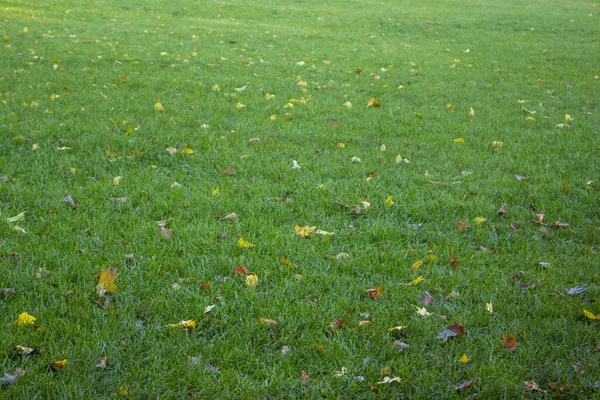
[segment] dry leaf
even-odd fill
[[[279,325],[280,324],[276,321],[271,319],[261,317],[259,321],[261,325],[272,327],[275,327]]]
[[[68,364],[68,360],[66,359],[58,361],[57,361],[50,364],[50,369],[51,367],[52,371],[56,372],[62,369]]]
[[[211,286],[208,282],[202,281],[200,281],[199,284],[206,289],[210,291],[211,290]]]
[[[368,289],[364,291],[369,295],[369,296],[371,299],[375,299],[381,297],[383,294],[383,286],[380,286],[375,289]]]
[[[395,341],[391,344],[398,346],[400,351],[402,351],[402,350],[410,347],[409,345],[403,342],[399,341]]]
[[[471,387],[473,383],[473,380],[466,380],[454,389],[458,392]]]
[[[248,269],[246,267],[239,265],[240,266],[236,266],[233,271],[234,274],[242,276],[246,276],[250,274]]]
[[[25,371],[20,368],[17,368],[13,374],[4,373],[4,377],[0,378],[0,382],[2,385],[6,385],[11,384],[16,382],[18,378],[24,375],[25,375]]]
[[[253,274],[249,275],[247,275],[245,279],[245,283],[247,287],[253,287],[257,285],[258,281],[259,280],[257,275]]]
[[[375,98],[371,98],[368,102],[367,107],[381,107],[381,103],[378,102]]]
[[[423,261],[421,260],[417,260],[412,266],[413,271],[417,271],[423,264]]]
[[[183,320],[178,323],[172,324],[165,326],[168,328],[180,328],[191,329],[197,326],[198,322],[194,320]]]
[[[426,291],[425,290],[425,294],[423,298],[420,298],[416,300],[426,305],[430,305],[434,303],[435,302],[435,298],[432,296]]]
[[[537,223],[537,224],[541,226],[543,223],[544,215],[544,211],[542,210],[543,211],[536,212],[535,217],[536,215]]]
[[[206,307],[204,311],[205,314],[209,313],[216,305],[210,305]]]
[[[517,342],[516,341],[516,335],[510,336],[510,334],[506,333],[503,335],[503,339],[501,339],[501,341],[507,351],[512,352],[516,351],[518,346]]]
[[[12,345],[12,350],[16,352],[20,357],[33,355],[34,354],[39,354],[41,351],[38,347],[34,348],[29,348],[24,346],[16,345]]]
[[[371,325],[374,323],[371,321],[367,320],[363,320],[359,322],[358,326],[361,327],[367,325]]]
[[[160,232],[162,236],[166,239],[168,239],[172,236],[173,232],[172,230],[161,226],[162,227],[159,227]]]
[[[240,238],[237,243],[238,247],[241,248],[254,248],[255,246],[255,244],[248,242],[242,238]]]
[[[108,357],[104,356],[106,357],[101,358],[97,364],[96,365],[97,368],[106,368],[108,359]]]
[[[459,230],[459,231],[464,232],[468,230],[470,226],[469,225],[467,220],[463,220],[458,223],[457,226]]]
[[[461,358],[457,361],[460,363],[465,364],[470,360],[468,356],[465,354],[463,354]]]
[[[234,212],[229,214],[224,217],[221,218],[220,221],[225,221],[223,220],[231,221],[235,221],[237,219],[238,215]]]
[[[569,224],[561,222],[562,221],[556,220],[552,225],[552,227],[557,228],[569,227]]]
[[[593,320],[600,320],[600,314],[596,315],[595,315],[587,310],[583,309],[582,310],[583,312],[586,317]]]
[[[541,389],[540,389],[537,383],[533,381],[524,381],[524,383],[527,389],[531,391],[542,393],[546,393],[547,392]]]
[[[505,204],[503,204],[501,208],[496,212],[498,216],[500,216],[504,215],[507,211],[507,205]]]
[[[309,238],[311,234],[316,228],[315,226],[309,227],[311,226],[306,225],[302,227],[298,226],[300,225],[295,225],[294,230],[295,228],[295,233],[298,237],[305,238]]]
[[[460,263],[455,257],[455,253],[452,253],[450,259],[451,265],[455,267],[457,267],[461,264]]]
[[[73,208],[76,208],[77,206],[73,199],[70,195],[66,195],[63,199],[64,203],[65,202]]]
[[[347,327],[347,323],[344,319],[338,318],[337,320],[336,318],[332,325],[330,325],[328,329],[333,333],[335,333],[339,330],[344,328]]]
[[[301,372],[301,377],[304,384],[308,384],[310,381],[311,380],[307,373],[303,370]]]
[[[231,166],[227,166],[222,172],[223,174],[230,175],[234,175],[235,173],[232,167]]]

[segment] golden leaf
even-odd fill
[[[20,314],[15,322],[16,325],[20,328],[27,325],[34,325],[36,318],[26,312],[24,312]]]
[[[245,279],[245,283],[247,287],[253,287],[257,285],[259,279],[257,275],[253,274],[249,275],[247,275]]]
[[[254,248],[255,246],[255,244],[248,242],[242,238],[240,238],[237,243],[238,247],[241,248]]]
[[[275,327],[279,325],[280,324],[276,321],[271,319],[261,317],[259,322],[260,322],[261,325],[263,325],[271,327]]]
[[[99,279],[98,285],[96,286],[96,290],[99,295],[103,295],[107,292],[112,293],[116,293],[118,290],[118,288],[113,282],[117,277],[119,275],[118,268],[109,267],[109,268],[101,272]]]
[[[600,320],[600,314],[596,315],[584,309],[582,309],[583,312],[586,317],[593,320]]]
[[[460,363],[465,364],[469,361],[469,357],[465,354],[463,354],[461,358],[457,361]]]

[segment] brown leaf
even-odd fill
[[[3,299],[9,296],[14,295],[15,295],[16,291],[14,288],[5,288],[0,290],[0,299]]]
[[[373,324],[372,321],[367,320],[363,320],[359,322],[358,326],[361,327],[365,325],[371,325]]]
[[[462,390],[467,389],[471,387],[473,383],[473,380],[466,380],[458,386],[454,387],[457,392]]]
[[[561,222],[562,221],[556,220],[552,225],[552,227],[556,228],[569,227],[569,224]]]
[[[458,222],[457,226],[459,230],[459,231],[464,232],[468,230],[470,226],[467,220],[463,220],[463,221]]]
[[[172,235],[173,231],[170,229],[164,227],[160,227],[160,232],[162,236],[166,239],[170,238]]]
[[[496,212],[498,216],[500,216],[504,215],[507,211],[507,205],[505,204],[503,204],[501,208]]]
[[[310,378],[307,373],[303,370],[301,372],[301,376],[302,380],[305,384],[309,383],[311,379]]]
[[[375,299],[381,297],[383,294],[383,286],[380,286],[375,289],[369,289],[365,290],[365,291],[371,299]]]
[[[460,263],[455,257],[455,253],[452,253],[451,256],[450,261],[452,266],[457,267],[461,264]]]
[[[510,334],[506,333],[503,335],[503,339],[501,339],[501,341],[507,351],[512,352],[516,351],[518,346],[517,342],[516,341],[516,335],[510,336]]]
[[[402,351],[402,350],[410,347],[409,345],[403,342],[399,341],[395,341],[391,344],[398,346],[400,351]]]
[[[230,175],[234,175],[235,173],[232,167],[231,166],[227,166],[222,172],[223,174]]]
[[[520,231],[519,225],[519,221],[514,221],[514,222],[510,224],[510,227],[513,231],[518,232]]]
[[[29,348],[24,346],[16,345],[12,345],[12,350],[16,352],[20,357],[33,355],[34,354],[38,354],[41,352],[40,348],[36,347],[37,348]]]
[[[544,211],[542,210],[543,211],[536,212],[535,217],[536,215],[537,223],[537,224],[541,226],[543,223],[544,215]]]
[[[243,276],[247,276],[250,274],[248,269],[246,267],[239,265],[234,268],[233,273],[237,275]]]
[[[458,336],[462,336],[464,333],[464,326],[457,324],[459,323],[455,323],[446,329],[454,333]]]
[[[347,322],[343,319],[339,318],[337,320],[336,318],[332,325],[330,325],[328,329],[333,333],[337,332],[337,331],[346,327],[347,326]]]
[[[541,389],[540,389],[537,383],[533,381],[524,381],[524,383],[527,389],[532,391],[542,393],[544,393],[547,392]]]
[[[330,126],[335,127],[339,126],[341,125],[339,121],[340,120],[334,120],[330,122]]]
[[[106,357],[101,358],[97,364],[96,365],[97,368],[106,368],[108,359],[108,357],[104,356]]]
[[[202,281],[199,282],[201,286],[210,291],[211,290],[211,286],[208,282]]]
[[[73,208],[76,208],[77,206],[73,199],[70,195],[66,195],[63,199],[64,203],[65,202]]]

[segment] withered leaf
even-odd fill
[[[118,268],[110,267],[103,271],[102,271],[99,277],[99,281],[96,287],[96,290],[99,295],[102,296],[107,292],[111,293],[115,293],[119,290],[113,282],[119,274]]]
[[[542,393],[546,393],[546,391],[542,390],[536,382],[532,381],[524,381],[524,383],[527,389],[532,391]]]
[[[25,371],[20,368],[17,368],[13,374],[5,373],[4,372],[4,377],[0,378],[0,382],[2,385],[6,385],[11,384],[16,382],[18,378],[24,375],[25,375]]]
[[[108,357],[104,356],[106,357],[101,358],[97,364],[96,365],[97,368],[106,368],[108,359]]]
[[[425,294],[423,298],[420,298],[416,300],[426,305],[429,305],[434,303],[435,302],[435,298],[432,296],[426,291],[425,290]]]
[[[279,325],[280,324],[276,321],[271,319],[261,317],[259,321],[261,325],[272,327],[275,327]]]
[[[3,299],[9,296],[15,295],[16,291],[14,288],[4,288],[0,290],[0,299]]]
[[[365,291],[371,299],[376,299],[382,296],[383,294],[383,286],[380,286],[375,289],[369,289],[365,290]]]
[[[582,293],[588,289],[584,286],[578,286],[568,289],[566,289],[566,294],[573,295],[581,294]]]
[[[519,225],[519,221],[515,221],[510,224],[510,227],[513,231],[518,232],[520,231]]]
[[[462,336],[464,333],[464,326],[460,325],[456,323],[447,328],[443,332],[438,335],[437,339],[440,339],[446,341],[451,337]]]
[[[222,172],[223,174],[228,175],[234,175],[235,173],[232,167],[231,166],[227,166]]]
[[[457,267],[461,264],[460,263],[455,257],[455,253],[452,253],[451,256],[450,261],[452,266]]]
[[[498,216],[500,216],[504,215],[507,211],[507,205],[505,204],[503,204],[501,208],[496,212]]]
[[[468,230],[470,226],[467,220],[463,220],[463,221],[458,222],[457,226],[459,230],[459,231],[464,232]]]
[[[211,291],[211,286],[208,282],[202,281],[200,281],[199,284],[207,290]]]
[[[73,199],[70,195],[66,195],[63,199],[63,201],[69,205],[73,208],[76,208],[77,206]]]
[[[529,180],[530,179],[532,178],[528,176],[523,176],[516,174],[515,175],[516,180],[520,181],[520,182]]]
[[[471,387],[473,383],[473,380],[466,380],[458,386],[455,387],[455,390],[458,392]]]
[[[162,236],[166,239],[170,238],[172,236],[173,232],[172,230],[161,226],[159,229]]]
[[[309,383],[311,379],[305,371],[306,370],[302,370],[301,372],[301,376],[302,380],[305,384]]]
[[[331,333],[336,333],[337,331],[346,327],[347,327],[347,323],[344,319],[338,318],[333,322],[333,324],[328,327],[329,331],[333,332]]]
[[[501,341],[507,351],[512,352],[516,351],[518,346],[517,342],[516,341],[516,335],[511,336],[510,334],[506,333],[502,337]]]
[[[410,347],[409,345],[403,342],[396,340],[398,341],[395,341],[391,344],[398,346],[400,351],[404,350],[405,349]]]
[[[12,348],[20,357],[33,355],[34,354],[38,354],[41,352],[40,348],[36,347],[37,348],[31,348],[23,346],[17,345],[13,345]]]
[[[556,228],[569,227],[569,224],[561,222],[562,221],[556,220],[552,225],[552,227]]]
[[[234,212],[229,214],[224,217],[220,218],[220,221],[235,221],[237,219],[238,215]]]
[[[248,269],[244,266],[239,265],[234,268],[233,273],[237,275],[243,276],[247,276],[250,274]]]
[[[216,366],[210,363],[207,363],[206,366],[206,370],[210,371],[215,374],[219,374],[220,372],[218,366]]]
[[[537,224],[541,226],[543,223],[544,215],[544,211],[542,210],[543,211],[536,212],[535,217],[536,215],[537,223]]]

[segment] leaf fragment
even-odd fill
[[[425,290],[425,294],[423,298],[420,298],[416,300],[426,305],[430,305],[434,303],[435,302],[435,298],[432,296],[426,291]]]
[[[534,392],[545,393],[546,393],[546,391],[541,389],[537,383],[533,381],[524,381],[524,384],[527,389]]]
[[[255,247],[255,244],[248,242],[242,238],[240,238],[237,243],[238,247],[244,249],[250,249]]]
[[[233,212],[219,219],[221,221],[235,221],[238,217],[238,215],[234,212]]]
[[[501,205],[503,206],[495,213],[499,216],[503,216],[507,211],[507,205],[505,204]]]
[[[41,352],[40,348],[36,347],[37,348],[31,348],[19,345],[12,345],[12,350],[16,352],[20,357],[33,355],[34,354],[38,354]]]
[[[75,203],[73,199],[70,195],[66,195],[63,199],[63,201],[73,208],[77,208],[77,204]]]
[[[166,325],[167,328],[176,328],[191,329],[197,326],[198,324],[199,323],[195,320],[183,320],[177,323]]]
[[[380,298],[383,294],[383,286],[378,286],[380,287],[365,290],[365,291],[371,299],[375,299]]]
[[[593,320],[600,320],[600,314],[596,315],[595,315],[589,311],[584,309],[582,309],[583,312],[586,317]]]
[[[458,361],[460,363],[465,364],[470,360],[468,356],[465,354],[463,354]]]
[[[465,381],[460,384],[460,385],[455,387],[455,390],[458,392],[467,389],[471,387],[473,383],[473,380],[465,380]]]
[[[257,285],[259,279],[257,275],[253,274],[249,275],[247,275],[245,279],[245,283],[247,287],[253,287]]]
[[[100,359],[96,365],[97,368],[102,368],[102,369],[106,368],[108,360],[108,357],[106,356]]]
[[[381,103],[376,100],[375,98],[371,98],[368,102],[367,107],[381,107]]]
[[[11,384],[16,382],[18,378],[24,375],[25,375],[25,371],[20,368],[17,368],[13,374],[5,373],[4,372],[4,377],[0,378],[0,382],[2,385],[6,385]]]
[[[68,363],[68,361],[67,359],[63,359],[63,360],[56,361],[50,364],[50,367],[53,372],[57,372],[62,369],[65,368]]]

